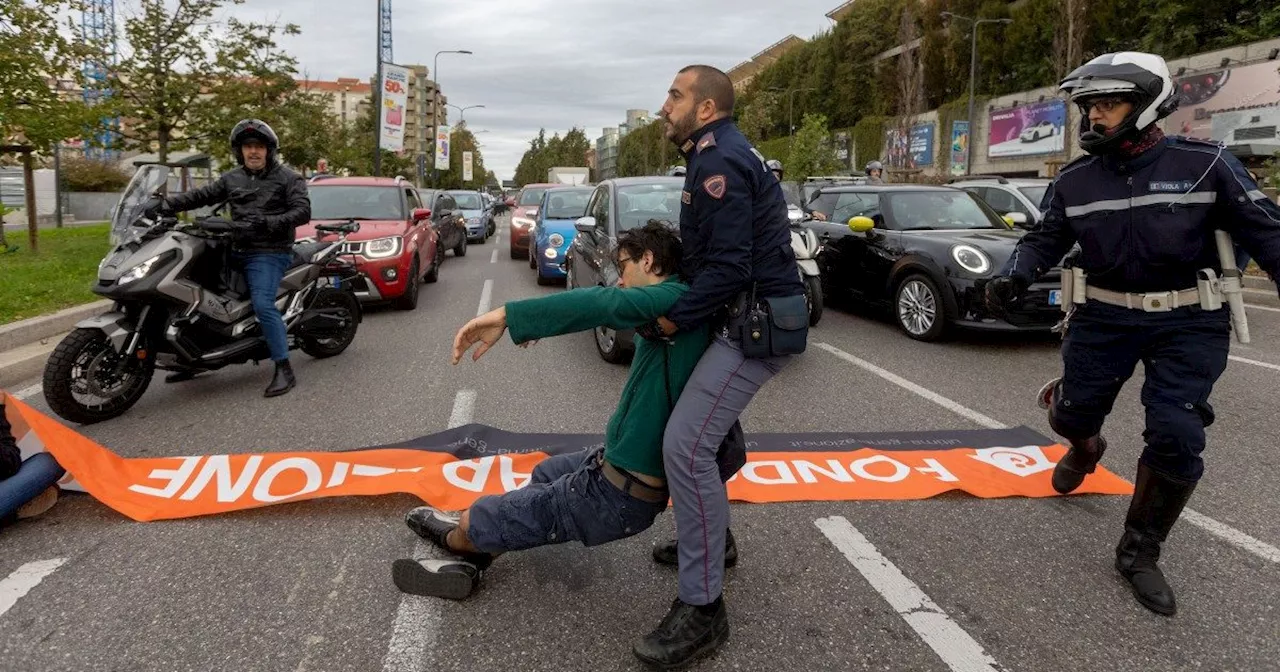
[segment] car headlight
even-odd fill
[[[553,247],[549,247],[545,249],[544,254],[545,257],[550,260],[554,260],[557,255],[557,249]]]
[[[519,227],[530,227],[535,223],[530,219],[522,217],[512,217],[512,225]]]
[[[480,224],[481,221],[479,217],[475,217],[467,220],[467,223],[471,225],[476,225]]]
[[[154,266],[166,255],[162,254],[153,257],[135,266],[120,276],[117,284],[121,286],[128,284],[143,278],[150,273]]]
[[[373,259],[381,259],[395,256],[400,253],[401,243],[401,237],[386,237],[365,242],[363,246],[363,255],[368,258]]]
[[[554,248],[560,248],[564,243],[564,238],[561,234],[557,233],[552,233],[549,238],[549,245]]]
[[[960,244],[951,248],[951,256],[957,264],[970,273],[981,275],[988,273],[992,267],[990,259],[985,253],[976,247],[966,244]]]

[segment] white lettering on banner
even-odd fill
[[[315,462],[306,458],[294,457],[284,459],[271,466],[264,472],[254,488],[252,495],[255,500],[262,502],[277,502],[294,497],[313,492],[319,489],[323,480],[320,468]],[[277,476],[289,469],[296,469],[302,472],[306,477],[306,483],[302,489],[294,493],[283,495],[273,495],[270,491],[271,484]]]
[[[495,458],[492,456],[483,458],[448,463],[443,466],[443,475],[450,484],[463,489],[474,492],[482,492],[487,481]],[[463,476],[464,471],[469,472],[470,476]]]
[[[890,483],[899,482],[907,478],[912,470],[906,465],[898,461],[883,455],[876,455],[870,457],[857,460],[850,464],[850,470],[859,477],[869,480]],[[868,466],[875,463],[885,463],[893,465],[895,472],[890,476],[882,476],[871,473],[867,470]]]
[[[262,456],[256,455],[249,457],[243,470],[233,486],[231,482],[231,474],[230,455],[215,455],[209,457],[194,480],[180,498],[187,501],[195,500],[213,478],[217,476],[217,501],[222,502],[232,502],[238,500],[248,489],[263,459]]]
[[[519,489],[527,485],[531,478],[531,473],[522,473],[514,471],[514,462],[509,456],[499,456],[500,464],[500,476],[504,491],[508,492]]]
[[[794,462],[795,469],[805,483],[813,484],[818,482],[815,472],[820,473],[837,482],[853,482],[853,478],[838,460],[830,459],[827,463],[827,469],[808,461],[798,460]]]
[[[1025,477],[1053,469],[1056,463],[1050,461],[1039,446],[1014,447],[996,447],[976,450],[970,457],[993,466],[1004,471],[1018,476]]]
[[[742,467],[741,472],[745,480],[762,485],[793,485],[798,483],[787,462],[779,460],[768,460],[770,461],[749,462]],[[763,468],[773,468],[777,475],[772,477],[760,475],[757,471]]]
[[[176,469],[153,469],[148,478],[169,481],[168,485],[163,488],[158,488],[138,484],[130,485],[128,489],[134,492],[168,499],[173,497],[183,486],[201,460],[200,456],[182,458],[182,464]]]
[[[938,480],[945,482],[958,482],[960,479],[955,476],[940,463],[936,460],[932,458],[926,458],[924,461],[930,466],[924,467],[915,467],[915,470],[921,473],[928,473],[935,474]]]
[[[349,470],[349,464],[340,461],[335,464],[333,472],[326,486],[328,488],[335,487],[344,483]]]

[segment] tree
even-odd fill
[[[616,163],[617,175],[621,177],[659,175],[665,174],[671,165],[684,162],[672,143],[665,136],[664,124],[654,122],[633,131],[620,139]]]
[[[487,172],[484,166],[483,157],[478,148],[476,139],[464,123],[453,128],[450,135],[450,169],[440,173],[436,185],[441,188],[448,189],[480,189],[483,185],[483,177]],[[469,152],[473,153],[472,180],[464,183],[463,160],[463,152]]]
[[[544,155],[547,144],[545,129],[540,129],[538,134],[530,143],[530,148],[526,150],[517,166],[513,180],[519,185],[541,182],[545,180],[546,171],[543,167],[545,159]]]
[[[829,142],[829,131],[826,116],[818,114],[805,114],[801,129],[794,136],[790,153],[786,166],[786,173],[789,178],[797,182],[802,182],[810,176],[829,174],[839,167]]]
[[[166,9],[164,0],[140,0],[141,12],[125,20],[125,31],[130,52],[108,76],[107,85],[112,92],[112,107],[129,121],[121,131],[121,148],[148,151],[154,146],[162,163],[172,150],[189,146],[187,132],[194,118],[198,98],[204,91],[205,73],[215,69],[215,65],[204,45],[214,43],[214,13],[226,3],[242,4],[244,0],[178,0],[172,14]]]
[[[341,144],[347,141],[342,123],[330,113],[330,102],[327,96],[302,89],[294,89],[279,112],[279,125],[273,127],[281,137],[280,155],[282,160],[299,170],[314,168],[322,158],[332,161],[331,156],[341,152]]]
[[[742,107],[742,111],[738,118],[737,125],[744,135],[752,142],[757,144],[767,139],[777,123],[775,116],[780,106],[780,96],[774,91],[761,91]]]
[[[60,26],[56,17],[80,7],[78,0],[0,0],[0,143],[17,141],[43,152],[64,139],[83,135],[96,117],[80,100],[70,99],[57,83],[68,78],[78,85],[82,83],[81,64],[94,53],[95,46],[68,39],[66,33],[76,34],[73,25]]]

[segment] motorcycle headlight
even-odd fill
[[[983,251],[971,245],[961,244],[951,248],[951,256],[956,263],[968,272],[979,275],[987,274],[993,268],[990,259]]]
[[[162,254],[153,257],[135,266],[127,271],[118,278],[117,285],[122,286],[134,282],[147,276],[160,260],[166,255]]]
[[[400,253],[401,243],[400,237],[388,237],[367,241],[363,247],[363,255],[368,258],[373,259],[381,259],[395,256]]]
[[[561,234],[557,233],[552,233],[549,238],[549,245],[554,248],[558,248],[564,244],[564,238]]]

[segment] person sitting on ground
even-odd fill
[[[590,547],[632,536],[650,527],[670,498],[664,479],[662,440],[669,414],[711,339],[710,331],[704,327],[680,332],[666,342],[636,338],[634,359],[617,408],[608,422],[602,447],[547,458],[536,466],[526,487],[505,494],[480,498],[457,519],[429,506],[414,508],[405,518],[412,531],[462,560],[395,560],[392,571],[394,582],[403,592],[462,600],[478,586],[482,573],[498,554],[577,540]],[[675,230],[651,219],[647,225],[621,233],[614,254],[620,277],[618,286],[582,288],[532,299],[510,302],[471,321],[457,332],[451,357],[454,365],[477,343],[472,359],[477,361],[510,329],[512,342],[523,346],[534,340],[607,326],[616,329],[634,328],[665,314],[689,288],[676,274],[682,263],[682,247]],[[737,424],[720,449],[721,478],[727,480],[745,461],[745,438]]]
[[[24,461],[12,431],[12,427],[6,416],[3,401],[0,398],[0,527],[43,514],[55,504],[58,498],[57,482],[66,472],[48,452],[38,453]]]

